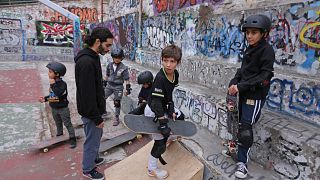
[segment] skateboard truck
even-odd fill
[[[231,154],[232,153],[236,153],[236,148],[237,150],[236,146],[236,142],[232,140],[231,140],[229,141],[228,142],[228,148]]]

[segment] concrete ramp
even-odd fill
[[[178,142],[174,142],[168,147],[166,152],[163,155],[163,157],[168,164],[164,166],[159,162],[159,167],[163,169],[168,170],[169,174],[167,180],[175,180],[179,179],[188,180],[202,180],[204,168],[203,164],[199,161]],[[104,171],[105,177],[108,180],[126,180],[130,179],[145,180],[151,180],[156,178],[147,176],[147,168],[148,158],[150,154],[153,145],[153,141],[152,141],[135,153],[114,165]]]

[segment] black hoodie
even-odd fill
[[[96,52],[89,48],[84,48],[86,49],[81,50],[75,58],[75,77],[77,90],[76,94],[77,104],[78,113],[82,116],[94,121],[97,126],[103,121],[101,116],[105,111],[105,107],[106,107],[103,88],[102,81],[102,74],[100,60],[99,56]]]
[[[268,44],[265,40],[261,40],[257,46],[249,46],[245,51],[244,57],[241,66],[241,68],[237,70],[235,77],[230,81],[229,86],[236,84],[238,88],[239,92],[239,96],[242,98],[258,100],[265,99],[267,95],[270,88],[270,81],[273,76],[274,67],[273,69],[275,58],[275,54],[272,46]]]

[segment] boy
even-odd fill
[[[148,100],[151,94],[151,89],[153,81],[153,74],[149,71],[145,71],[141,73],[140,73],[137,78],[138,84],[141,84],[142,86],[138,96],[138,107],[133,110],[127,114],[141,115],[144,114],[144,110],[146,106]]]
[[[84,42],[89,46],[80,51],[75,58],[76,65],[75,66],[75,78],[77,90],[76,94],[78,111],[84,124],[84,129],[86,138],[83,147],[83,155],[82,168],[83,176],[96,180],[104,180],[104,175],[96,170],[96,167],[104,162],[104,158],[98,156],[101,138],[103,133],[104,122],[101,116],[105,111],[106,106],[105,103],[102,79],[103,81],[102,75],[101,64],[99,54],[103,55],[109,52],[113,43],[113,36],[109,29],[102,27],[98,27],[93,29],[91,34],[87,35]]]
[[[174,89],[178,84],[179,73],[176,69],[177,65],[181,62],[182,52],[180,48],[174,45],[170,45],[162,50],[161,57],[162,66],[163,66],[157,74],[153,83],[151,92],[151,96],[145,109],[145,116],[155,117],[159,124],[158,128],[162,135],[153,135],[153,139],[155,140],[148,163],[148,175],[154,177],[161,179],[168,177],[169,173],[165,170],[158,168],[157,164],[158,158],[162,164],[166,164],[161,155],[165,152],[166,148],[166,144],[171,130],[168,126],[168,118],[175,120],[176,116],[173,102],[172,98],[172,94]]]
[[[274,67],[273,66],[275,59],[275,54],[273,49],[266,40],[267,37],[271,28],[271,21],[266,15],[252,15],[247,18],[242,26],[242,31],[245,32],[245,36],[248,42],[249,46],[245,51],[241,67],[236,73],[234,78],[230,81],[228,91],[229,95],[235,95],[239,92],[239,100],[238,104],[239,112],[239,121],[238,144],[238,152],[237,157],[238,161],[235,176],[242,179],[247,177],[248,172],[246,163],[248,162],[248,154],[253,143],[253,134],[252,125],[258,121],[270,87],[270,81],[273,76]]]
[[[123,92],[124,87],[123,84],[125,81],[126,87],[125,97],[131,93],[131,86],[129,80],[129,75],[128,68],[121,62],[124,58],[124,52],[122,49],[116,48],[111,51],[111,57],[113,58],[113,62],[110,62],[107,66],[106,70],[106,74],[107,84],[105,88],[105,99],[106,99],[112,94],[114,94],[114,98],[115,116],[113,123],[113,126],[118,126],[120,122],[119,119],[121,103]]]
[[[70,140],[70,148],[75,148],[76,146],[76,139],[74,130],[73,126],[71,122],[70,113],[68,106],[69,100],[68,102],[67,95],[68,97],[67,84],[61,78],[61,76],[64,76],[66,72],[66,68],[62,63],[56,62],[51,62],[45,66],[49,69],[48,74],[50,81],[49,95],[44,97],[39,97],[39,101],[43,103],[48,101],[50,106],[52,109],[52,115],[55,122],[57,128],[57,132],[56,136],[60,136],[63,135],[63,127],[62,123],[64,124],[68,131]]]

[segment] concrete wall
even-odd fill
[[[224,91],[231,77],[235,73],[235,68],[240,65],[242,58],[242,53],[247,45],[244,39],[243,33],[240,31],[241,23],[247,15],[261,13],[265,14],[271,18],[273,23],[269,41],[273,46],[276,53],[275,78],[272,82],[272,90],[268,99],[267,106],[271,109],[298,117],[309,122],[320,125],[319,112],[319,98],[318,94],[319,76],[319,42],[317,35],[319,24],[318,22],[320,1],[314,1],[294,3],[289,3],[278,6],[272,6],[275,2],[263,3],[265,8],[245,9],[252,8],[252,4],[243,3],[243,4],[226,3],[225,1],[211,1],[205,4],[202,4],[180,9],[173,5],[173,11],[168,11],[163,12],[157,16],[147,17],[142,22],[142,48],[137,50],[137,62],[149,67],[160,68],[160,62],[159,54],[162,48],[171,43],[179,45],[183,50],[183,62],[180,68],[180,72],[183,79],[199,83],[207,87]],[[229,13],[220,12],[221,8],[226,10],[228,6],[233,7],[234,11],[229,9]],[[168,8],[171,6],[162,6],[162,8]],[[152,6],[160,8],[158,4]],[[161,11],[156,8],[155,13]],[[215,9],[222,14],[217,14]],[[179,3],[177,0],[173,3]],[[240,5],[243,5],[241,10]]]
[[[265,107],[273,112],[266,112],[257,125],[255,144],[251,156],[256,161],[265,166],[270,162],[275,171],[284,178],[307,179],[319,179],[319,162],[320,134],[316,131],[320,124],[319,111],[319,80],[319,24],[320,0],[302,0],[287,1],[279,0],[266,1],[260,0],[196,0],[182,1],[174,0],[170,1],[162,0],[158,1],[148,0],[143,1],[143,9],[141,25],[139,27],[139,3],[135,0],[127,0],[121,1],[109,0],[104,3],[104,23],[99,23],[101,5],[99,1],[64,2],[60,4],[65,8],[79,7],[78,14],[87,17],[81,19],[85,27],[92,28],[98,26],[104,26],[109,28],[115,36],[115,45],[124,47],[128,59],[137,62],[132,64],[128,63],[131,68],[131,79],[133,83],[139,72],[146,69],[159,69],[161,49],[172,42],[183,48],[183,59],[179,69],[181,76],[181,87],[175,90],[174,95],[175,104],[188,116],[190,120],[221,138],[229,138],[226,129],[226,111],[224,101],[226,86],[241,63],[243,51],[247,45],[240,30],[241,24],[244,18],[251,14],[262,13],[270,17],[273,23],[269,41],[273,46],[276,53],[275,76],[272,81],[272,86]],[[8,8],[0,8],[0,60],[32,60],[58,60],[73,61],[73,51],[69,44],[60,41],[71,41],[67,26],[54,40],[46,39],[57,43],[52,46],[46,45],[37,33],[37,25],[44,21],[56,30],[61,30],[59,24],[65,20],[43,5],[39,4],[31,6]],[[122,107],[126,111],[132,109],[136,103],[134,99],[125,98],[127,105]],[[136,63],[142,66],[135,69]],[[86,15],[91,10],[90,16]],[[98,15],[94,13],[96,8]]]
[[[10,60],[14,61],[21,60],[27,60],[36,61],[45,60],[68,61],[73,61],[73,42],[72,44],[73,37],[72,22],[65,17],[46,6],[40,3],[13,7],[0,7],[0,53],[4,55],[0,56],[0,60]],[[99,1],[87,1],[84,0],[80,1],[72,1],[57,3],[80,17],[81,27],[81,31],[84,35],[89,24],[94,23],[99,21],[101,13],[98,5]]]

